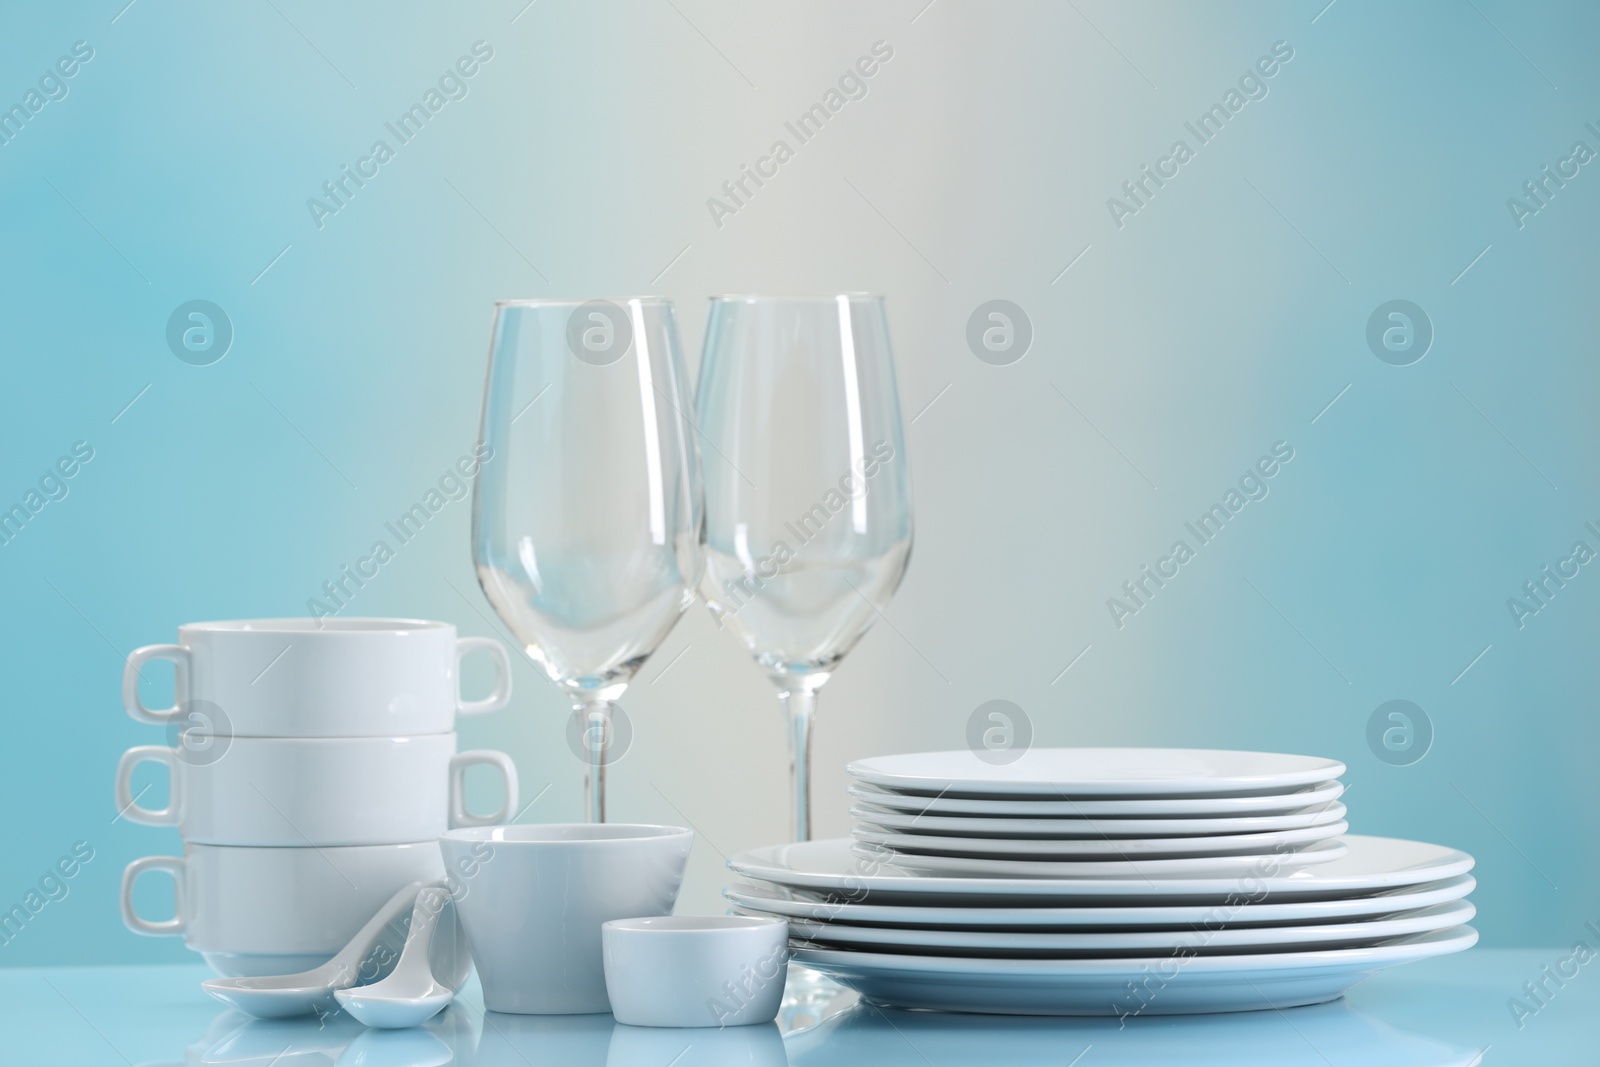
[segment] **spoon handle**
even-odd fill
[[[395,969],[397,974],[408,974],[414,971],[432,978],[439,985],[454,991],[464,982],[469,965],[462,944],[462,933],[454,912],[454,902],[448,889],[432,884],[419,892],[413,909],[405,945]]]

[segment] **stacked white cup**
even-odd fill
[[[121,816],[135,822],[180,828],[184,855],[136,859],[124,872],[120,899],[124,921],[137,934],[181,936],[220,975],[294,974],[330,959],[393,894],[408,883],[444,878],[437,838],[446,828],[503,824],[519,803],[515,766],[507,754],[489,749],[456,753],[455,716],[497,710],[510,700],[510,659],[504,647],[492,638],[458,637],[450,624],[418,620],[307,618],[196,623],[180,627],[178,644],[140,647],[128,657],[123,680],[123,703],[134,720],[167,727],[169,745],[135,747],[124,754],[116,773],[116,803]],[[150,869],[168,871],[174,880],[174,918],[149,921],[133,909],[133,884]],[[497,812],[478,816],[465,810],[465,770],[480,763],[500,770],[506,800]],[[139,699],[140,670],[156,658],[174,663],[175,706],[150,710]],[[461,658],[479,650],[491,653],[498,678],[486,699],[465,702],[459,694]],[[171,781],[165,808],[143,807],[132,789],[134,769],[147,761],[166,765]]]

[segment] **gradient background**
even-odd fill
[[[69,891],[0,951],[0,965],[182,960],[182,945],[125,932],[114,902],[121,867],[139,855],[178,851],[177,834],[112,820],[111,774],[122,749],[161,739],[118,707],[123,656],[192,620],[306,614],[306,601],[474,443],[493,299],[655,291],[677,300],[692,374],[710,292],[866,289],[887,294],[917,496],[917,547],[904,587],[822,695],[816,742],[818,834],[846,832],[845,762],[869,754],[960,746],[976,706],[1003,697],[1026,709],[1040,743],[1193,745],[1307,752],[1345,759],[1353,829],[1444,842],[1475,853],[1484,944],[1569,946],[1600,913],[1595,639],[1600,566],[1590,565],[1519,631],[1505,602],[1600,519],[1594,289],[1600,164],[1588,166],[1519,230],[1505,202],[1600,120],[1599,10],[1581,3],[1150,3],[741,4],[703,0],[344,6],[278,0],[223,5],[116,1],[15,7],[0,38],[0,103],[16,100],[79,39],[96,55],[0,154],[4,397],[0,497],[8,506],[79,439],[96,457],[0,554],[8,694],[0,903],[9,907],[77,840],[96,851]],[[700,832],[682,907],[718,911],[725,854],[783,839],[787,819],[784,737],[771,685],[698,607],[683,619],[624,699],[636,740],[610,777],[613,818],[690,823]],[[471,634],[501,632],[472,577],[465,502],[450,505],[357,596],[352,613],[444,618]],[[462,747],[501,746],[517,758],[533,822],[580,818],[582,769],[565,744],[566,705],[522,662],[511,709],[461,724]],[[1105,602],[1280,439],[1296,451],[1270,488],[1120,631]],[[439,115],[319,231],[305,204],[480,39],[495,55]],[[1280,40],[1295,57],[1137,216],[1113,225],[1105,203]],[[736,216],[714,225],[705,202],[881,39],[895,56]],[[236,333],[225,359],[201,368],[177,360],[163,337],[173,308],[197,297],[223,306]],[[1426,359],[1402,368],[1378,360],[1364,338],[1374,308],[1399,297],[1423,306],[1436,333]],[[1006,367],[980,362],[965,341],[968,316],[995,297],[1024,307],[1035,335],[1026,357]],[[1437,734],[1421,762],[1391,767],[1367,747],[1368,717],[1391,698],[1417,702]]]

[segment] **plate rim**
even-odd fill
[[[967,858],[1025,859],[1048,854],[1043,848],[1033,851],[983,853],[975,850],[996,843],[1004,845],[1034,844],[1059,848],[1063,846],[1101,846],[1074,856],[1060,854],[1063,861],[1086,860],[1093,857],[1123,855],[1113,846],[1121,844],[1136,852],[1147,849],[1182,853],[1185,847],[1218,843],[1237,845],[1244,849],[1266,850],[1278,845],[1312,845],[1342,836],[1348,829],[1348,822],[1342,819],[1331,823],[1255,833],[1194,835],[1189,837],[1107,838],[1054,839],[1050,838],[993,838],[907,833],[902,831],[884,830],[858,825],[851,829],[852,839],[899,853],[909,851],[918,854]],[[1224,858],[1230,853],[1208,851],[1188,858]]]
[[[1036,913],[1150,912],[1171,912],[1202,913],[1216,910],[1217,904],[1086,905],[1008,908],[929,905],[838,903],[778,897],[761,897],[741,892],[738,883],[723,888],[723,896],[735,906],[782,917],[816,920],[807,915],[791,916],[787,910],[766,906],[776,904],[804,908],[836,909],[839,913],[834,921],[848,925],[905,928],[929,928],[929,924],[960,929],[964,916],[938,920],[896,922],[885,919],[850,918],[850,911],[882,909],[905,913],[908,920],[917,913],[964,912],[990,917],[1012,912],[1029,913],[1028,920],[1037,919],[1040,926],[1060,926],[1059,916]],[[1282,909],[1313,909],[1311,918],[1326,919],[1314,910],[1332,911],[1337,907],[1364,906],[1359,914],[1387,914],[1385,910],[1373,905],[1447,893],[1432,903],[1439,904],[1464,899],[1477,889],[1477,879],[1469,873],[1447,878],[1384,890],[1365,896],[1337,898],[1329,900],[1296,900],[1249,904],[1253,909],[1271,909],[1270,916],[1277,917]],[[1149,925],[1173,925],[1203,921],[1171,915],[1159,915],[1166,922]],[[784,893],[786,887],[757,881],[746,888]],[[1401,904],[1390,911],[1402,911],[1431,905]],[[990,928],[1004,923],[974,923],[972,928]],[[1279,921],[1299,921],[1292,915]],[[1127,923],[1126,918],[1111,921]]]
[[[990,881],[1002,880],[1104,882],[1124,876],[1134,877],[1146,882],[1158,882],[1190,876],[1241,879],[1248,876],[1251,863],[1273,859],[1299,870],[1342,858],[1349,850],[1342,837],[1321,840],[1292,850],[1238,855],[1210,855],[1172,858],[1040,860],[891,852],[888,859],[916,879],[956,877]],[[970,869],[968,874],[932,873],[936,864],[951,870]],[[866,855],[876,850],[876,846],[854,845],[857,855]]]
[[[824,875],[775,867],[770,861],[756,859],[756,853],[795,848],[796,844],[766,846],[733,855],[725,864],[741,876],[802,889],[840,890],[856,887],[869,892],[975,898],[1017,896],[1056,897],[1064,899],[1122,893],[1143,898],[1224,895],[1237,889],[1239,876],[1172,878],[1154,882],[1139,878],[1069,879],[1011,879],[839,873]],[[1401,838],[1348,834],[1342,840],[1353,849],[1364,847],[1366,842],[1397,842],[1441,852],[1436,862],[1355,876],[1323,876],[1313,883],[1314,872],[1296,878],[1296,873],[1260,878],[1269,894],[1301,896],[1311,893],[1374,891],[1444,879],[1471,872],[1476,860],[1467,852],[1447,846]],[[805,843],[816,845],[832,843],[850,849],[850,838],[837,838]]]
[[[1263,939],[1236,944],[1227,942],[1220,946],[1238,950],[1238,954],[1260,949],[1276,952],[1272,945],[1297,944],[1309,931],[1321,936],[1303,943],[1310,945],[1365,938],[1390,939],[1414,936],[1469,924],[1477,914],[1476,905],[1464,898],[1356,921],[1232,927],[1216,930],[1214,934],[1253,934]],[[948,948],[959,947],[950,943],[938,944],[936,938],[954,934],[992,934],[988,931],[938,930],[829,923],[815,920],[790,920],[792,932],[796,922],[825,929],[841,926],[862,936],[859,940],[831,939],[822,933],[791,934],[791,940],[832,942],[854,952],[855,946],[916,947],[920,942],[904,940],[897,944],[871,940],[872,933],[910,933],[934,935],[935,944],[920,943],[921,947]],[[994,931],[991,936],[1030,938],[1115,938],[1127,936],[1180,938],[1200,932],[1193,929],[1133,930],[1083,932],[1063,931]],[[980,951],[1070,951],[1075,947],[1070,943],[1032,948],[1026,944],[1006,945],[974,943],[965,947]],[[1362,929],[1419,920],[1439,920],[1432,925],[1396,933],[1362,933]],[[1114,951],[1123,946],[1083,944],[1084,951]],[[1132,944],[1125,946],[1133,950],[1164,950],[1169,947]],[[1181,943],[1170,946],[1172,952],[1184,947]],[[1266,936],[1271,933],[1282,935],[1274,939]],[[1000,958],[1038,958],[1009,956]]]
[[[887,832],[918,834],[918,830],[881,821],[885,819],[910,821],[926,820],[931,836],[986,836],[981,832],[998,824],[1004,827],[992,836],[1014,838],[1067,839],[1105,837],[1117,839],[1116,831],[1130,832],[1145,838],[1225,836],[1231,834],[1269,833],[1324,826],[1347,820],[1348,807],[1335,798],[1315,810],[1230,816],[1146,817],[1069,817],[991,816],[920,813],[885,807],[867,801],[849,806],[848,813],[857,823]],[[1186,834],[1173,829],[1151,830],[1149,824],[1161,825],[1251,823],[1279,821],[1302,820],[1295,824],[1264,829],[1255,826],[1240,830],[1210,829]],[[940,823],[973,824],[961,832],[949,827],[941,828]],[[1023,823],[1032,825],[1020,828],[1009,824]]]
[[[799,947],[791,950],[791,959],[827,972],[831,967],[849,973],[851,959],[886,973],[937,975],[970,979],[980,977],[1037,978],[1115,975],[1157,966],[1175,958],[1173,954],[1158,956],[1105,957],[1082,959],[988,959],[981,957],[948,957]],[[1223,974],[1273,969],[1317,971],[1362,965],[1356,969],[1385,967],[1471,948],[1480,936],[1475,927],[1465,924],[1398,939],[1384,945],[1274,953],[1228,953],[1184,958],[1178,973]],[[1415,954],[1421,947],[1435,950]],[[1278,967],[1259,966],[1261,960]]]
[[[1296,787],[1339,778],[1348,770],[1343,762],[1331,758],[1299,754],[1226,749],[1107,746],[1060,746],[1029,749],[1028,755],[1067,752],[1130,753],[1147,760],[1156,754],[1181,753],[1191,756],[1273,758],[1310,764],[1299,769],[1269,773],[1150,778],[1059,780],[996,777],[944,776],[886,771],[874,766],[883,762],[946,757],[976,760],[972,770],[980,773],[989,767],[997,776],[1017,763],[993,765],[980,760],[969,750],[944,750],[871,756],[849,762],[845,769],[848,776],[895,792],[916,794],[930,790],[942,795],[989,797],[1032,796],[1067,799],[1098,796],[1134,798],[1172,796],[1202,796],[1231,792],[1286,792]]]
[[[1025,797],[1000,797],[978,798],[952,795],[932,796],[896,792],[861,780],[851,780],[846,787],[847,795],[884,806],[921,804],[1007,806],[1048,804],[1053,805],[1069,805],[1081,813],[1084,806],[1164,806],[1148,814],[1184,817],[1184,812],[1173,813],[1166,809],[1179,805],[1231,805],[1220,813],[1223,818],[1233,811],[1292,811],[1310,808],[1339,799],[1347,789],[1344,783],[1336,779],[1319,782],[1308,788],[1289,792],[1243,796],[1170,797],[1029,798]],[[990,812],[980,809],[969,817],[1016,817],[1007,812]],[[1313,798],[1290,807],[1280,806],[1294,798]],[[1144,817],[1149,809],[1136,807],[1132,816]],[[1207,817],[1219,817],[1212,808],[1198,813]],[[1098,817],[1133,817],[1101,812]],[[1085,817],[1096,817],[1091,809]],[[1331,795],[1321,796],[1327,790]]]

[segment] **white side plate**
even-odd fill
[[[1326,781],[1302,789],[1256,796],[1236,796],[1066,800],[990,799],[945,796],[931,797],[900,793],[860,782],[847,786],[847,793],[854,799],[885,808],[917,814],[986,817],[1055,818],[1154,817],[1220,817],[1314,810],[1324,807],[1341,796],[1345,786],[1338,781]]]
[[[1024,818],[944,816],[900,811],[871,804],[852,806],[848,811],[861,825],[880,830],[912,834],[962,837],[1066,839],[1091,838],[1122,840],[1143,837],[1194,837],[1210,835],[1263,833],[1330,825],[1345,819],[1346,807],[1334,801],[1321,809],[1272,815],[1206,818]]]
[[[1054,839],[954,836],[886,831],[860,826],[851,832],[856,841],[895,852],[939,856],[963,856],[994,859],[1068,860],[1141,860],[1148,858],[1255,855],[1309,846],[1341,836],[1349,826],[1343,820],[1322,826],[1266,832],[1184,837],[1123,838],[1058,838]]]
[[[1275,870],[1328,863],[1347,853],[1348,846],[1337,840],[1320,842],[1303,849],[1238,856],[1227,855],[1174,858],[1046,860],[935,855],[895,851],[889,854],[891,863],[902,870],[929,877],[973,877],[989,879],[1070,879],[1093,880],[1120,878],[1168,879],[1185,876],[1233,876],[1238,880],[1262,869],[1262,863],[1272,863]],[[879,847],[857,844],[853,851],[865,859],[884,854]]]
[[[1033,748],[1008,764],[990,764],[968,750],[891,755],[852,762],[846,769],[855,779],[897,792],[923,795],[1055,799],[1106,796],[1131,798],[1233,795],[1237,796],[1281,793],[1339,777],[1347,769],[1341,762],[1320,757],[1226,750],[1148,748]]]

